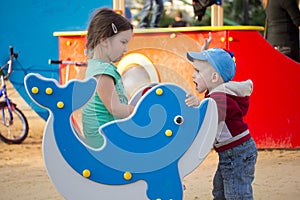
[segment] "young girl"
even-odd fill
[[[115,119],[128,117],[132,112],[134,107],[127,104],[128,102],[120,75],[118,72],[116,66],[112,63],[119,61],[127,50],[127,45],[133,34],[133,27],[127,19],[107,8],[103,8],[95,11],[95,13],[89,24],[87,36],[87,41],[88,65],[85,76],[86,78],[90,77],[94,77],[98,80],[96,91],[94,95],[87,105],[83,108],[82,113],[83,132],[86,139],[86,143],[91,146],[97,148],[102,146],[104,141],[98,131],[99,127],[104,124]]]

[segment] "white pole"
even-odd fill
[[[223,6],[221,5],[217,5],[215,4],[211,6],[211,26],[223,26],[223,20],[224,22],[223,17],[224,19],[223,14]]]
[[[113,10],[117,10],[123,12],[121,13],[124,17],[125,15],[125,0],[113,0]]]

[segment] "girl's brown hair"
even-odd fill
[[[119,14],[118,14],[112,10],[107,8],[96,9],[89,24],[87,32],[87,40],[86,47],[88,51],[93,51],[94,48],[102,41],[123,31],[132,30],[133,30],[133,27],[131,23],[125,18]]]

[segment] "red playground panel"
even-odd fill
[[[259,32],[263,30],[263,27],[243,26],[223,26],[221,27],[191,27],[177,28],[137,29],[132,40],[128,43],[128,51],[121,61],[116,64],[122,76],[131,77],[132,80],[138,79],[133,69],[143,68],[147,75],[145,80],[133,83],[135,86],[149,82],[173,82],[180,85],[189,91],[197,92],[193,89],[195,87],[191,79],[193,71],[191,64],[186,60],[186,51],[198,51],[210,32],[212,33],[213,39],[210,47],[216,47],[225,48],[233,52],[235,56],[237,65],[237,71],[234,81],[240,81],[251,79],[254,84],[254,89],[250,99],[250,107],[246,119],[248,123],[250,131],[259,148],[300,148],[300,104],[300,64],[288,58],[273,48],[262,36]],[[85,35],[86,31],[79,32],[55,32],[54,35],[59,37],[59,46],[60,60],[68,60],[80,62],[86,62],[86,57],[84,54]],[[81,67],[61,65],[60,72],[61,84],[70,79],[79,77]],[[202,94],[198,96],[202,99]]]

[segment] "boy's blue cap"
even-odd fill
[[[236,70],[236,65],[233,59],[230,54],[226,51],[220,48],[213,48],[199,52],[187,52],[187,57],[192,63],[195,59],[197,60],[208,61],[220,75],[223,79],[225,83],[226,82],[230,81],[234,77]]]

